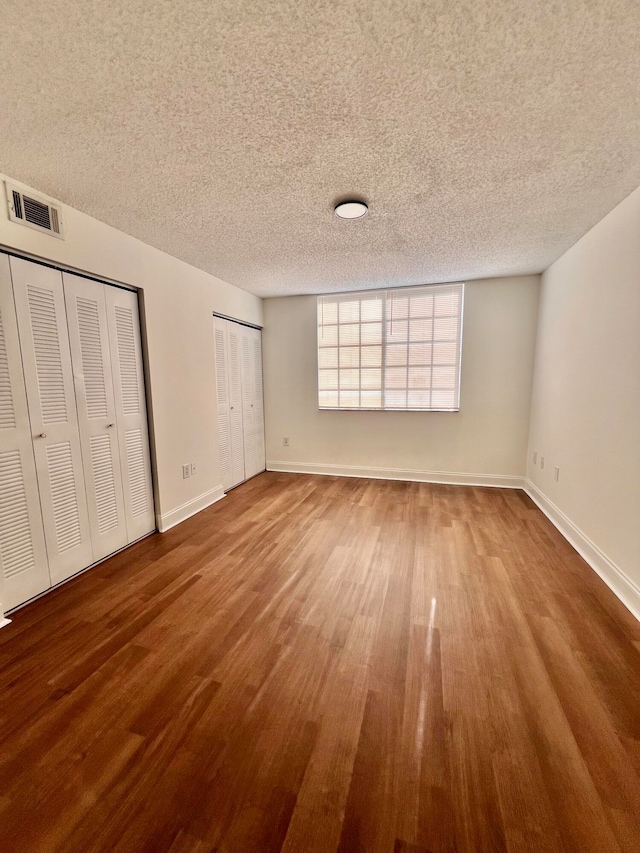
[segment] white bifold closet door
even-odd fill
[[[94,560],[98,560],[126,545],[129,541],[126,523],[115,404],[105,293],[107,289],[104,285],[72,274],[63,273],[63,278],[78,414],[79,433],[82,450],[89,519]]]
[[[62,277],[59,271],[20,259],[10,258],[33,444],[50,575],[54,585],[94,562],[84,479],[83,460],[80,441]]]
[[[230,488],[233,484],[230,410],[226,321],[214,318],[214,344],[216,376],[217,418],[222,484],[224,489]]]
[[[28,261],[0,254],[0,558],[3,604],[9,610],[155,529],[155,524],[137,294]]]
[[[230,421],[232,486],[246,479],[244,452],[244,440],[242,382],[241,349],[241,328],[238,324],[227,322],[227,354]]]
[[[215,317],[214,323],[217,403],[218,407],[218,434],[220,450],[222,485],[226,490],[264,470],[265,466],[264,439],[264,415],[262,389],[261,331],[234,322]]]
[[[214,323],[217,397],[218,405],[218,430],[223,486],[226,490],[245,480],[243,432],[242,371],[240,326],[216,317]]]
[[[262,345],[262,332],[258,329],[253,329],[253,343],[254,361],[253,365],[255,380],[254,388],[256,419],[255,423],[256,437],[256,453],[259,472],[266,470],[265,428],[264,407],[263,378]]]
[[[120,453],[119,457],[123,487],[128,541],[130,542],[156,529],[152,486],[148,427],[137,293],[120,288],[105,286],[105,296],[113,374],[116,420]]]
[[[248,478],[256,475],[265,469],[264,427],[262,376],[261,336],[260,330],[241,326],[242,344],[243,426],[244,438],[245,477]]]
[[[30,426],[8,256],[0,254],[0,583],[2,587],[0,598],[5,609],[8,610],[49,588],[51,584],[48,566]]]

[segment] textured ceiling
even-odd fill
[[[34,0],[3,4],[0,38],[0,84],[5,105],[0,112],[0,170],[120,229],[258,295],[281,295],[536,272],[546,267],[640,183],[640,4],[635,0],[278,0]],[[355,193],[370,202],[370,214],[359,222],[342,222],[331,214],[334,200]]]

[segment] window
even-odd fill
[[[462,329],[463,283],[359,292],[318,297],[318,396],[320,409],[352,409],[438,411],[457,411],[459,407],[460,365]]]

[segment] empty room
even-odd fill
[[[3,108],[0,112],[0,850],[12,853],[635,853],[640,850],[640,7],[635,0],[208,0],[32,0],[3,6],[0,32]]]

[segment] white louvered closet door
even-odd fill
[[[106,286],[105,296],[114,388],[117,428],[126,523],[129,543],[156,529],[152,488],[150,458],[137,294],[121,288]]]
[[[243,411],[243,431],[245,478],[250,478],[260,471],[257,458],[256,434],[255,399],[255,373],[254,362],[253,329],[245,326],[239,326],[240,331],[242,350],[242,389]]]
[[[227,322],[219,318],[214,318],[214,346],[216,379],[217,419],[222,485],[225,490],[233,486],[231,462],[232,457],[231,442],[231,430],[228,373],[227,340]]]
[[[260,329],[252,329],[253,362],[254,378],[254,395],[256,458],[257,473],[264,471],[266,467],[264,421],[263,375],[262,366],[262,334]]]
[[[240,325],[227,321],[228,380],[230,411],[231,459],[232,485],[236,485],[245,479],[243,421],[242,372],[242,349]]]
[[[63,279],[78,415],[79,431],[84,463],[84,473],[94,560],[101,559],[126,545],[129,540],[125,515],[115,401],[114,396],[105,293],[107,286],[75,275],[64,273]]]
[[[0,254],[0,579],[3,583],[0,600],[6,611],[49,588],[51,584],[43,529],[19,341],[8,256]]]
[[[61,272],[20,259],[10,258],[11,268],[35,460],[51,581],[56,583],[69,577],[93,562],[78,424]]]

